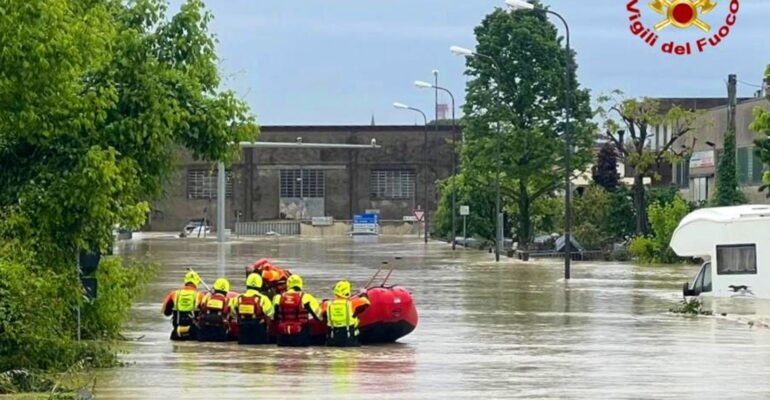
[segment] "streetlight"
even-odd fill
[[[572,84],[571,80],[573,69],[571,57],[570,38],[570,31],[569,26],[565,19],[559,14],[549,9],[541,8],[536,9],[534,5],[521,0],[505,0],[506,4],[514,10],[534,10],[541,11],[556,17],[564,24],[566,35],[566,79],[565,112],[565,124],[564,133],[566,150],[565,155],[565,228],[564,236],[565,240],[564,278],[568,281],[571,277],[571,228],[572,222],[571,195],[571,156],[572,151],[571,144],[570,127]]]
[[[496,202],[496,234],[495,257],[497,263],[500,259],[501,248],[504,240],[503,229],[504,218],[501,209],[501,190],[500,186],[501,162],[501,129],[500,124],[498,121],[496,136]],[[502,73],[500,66],[494,58],[488,55],[482,54],[469,49],[458,46],[451,46],[450,51],[455,55],[467,58],[477,57],[482,58],[490,62],[495,69],[498,75],[497,79],[498,83],[497,87],[499,89],[502,81],[499,77]]]
[[[453,177],[452,184],[452,250],[456,250],[456,214],[457,210],[456,201],[456,188],[457,162],[457,153],[454,147],[457,143],[456,114],[455,116],[455,98],[452,92],[446,88],[423,81],[415,81],[414,83],[417,88],[422,89],[434,89],[442,91],[448,94],[451,98],[452,116],[453,149],[452,166]],[[439,107],[437,103],[435,107]]]
[[[429,219],[428,194],[427,171],[427,167],[428,131],[428,122],[426,114],[421,110],[398,102],[394,102],[393,105],[396,109],[409,110],[419,113],[424,118],[424,142],[422,151],[423,155],[423,180],[424,192],[425,210],[424,221],[424,242],[428,244]]]

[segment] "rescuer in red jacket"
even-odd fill
[[[310,317],[319,320],[320,309],[318,300],[310,294],[303,292],[303,282],[301,276],[297,275],[291,275],[287,281],[287,291],[280,295],[274,296],[274,305],[276,310],[277,328],[277,342],[279,346],[310,346]]]
[[[229,330],[228,318],[230,313],[229,302],[227,295],[230,289],[230,285],[228,280],[224,278],[220,278],[215,281],[213,287],[214,293],[207,294],[201,304],[200,310],[198,339],[201,341],[223,342],[228,340]]]

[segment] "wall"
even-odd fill
[[[380,149],[243,149],[240,159],[233,164],[233,195],[227,199],[226,226],[233,229],[236,219],[235,211],[240,211],[242,221],[276,220],[280,218],[280,170],[285,169],[319,169],[324,171],[325,191],[323,201],[325,214],[339,220],[350,220],[353,215],[369,209],[379,209],[383,219],[398,219],[411,214],[417,204],[435,211],[438,196],[434,182],[452,175],[452,150],[450,144],[453,134],[451,126],[429,126],[427,151],[424,151],[424,131],[422,126],[267,126],[262,128],[260,142],[296,142],[299,138],[306,143],[369,144],[375,139]],[[187,153],[180,153],[181,164],[179,174],[166,185],[164,198],[154,203],[152,216],[145,230],[179,231],[190,218],[201,218],[206,208],[213,226],[216,220],[216,198],[210,201],[189,199],[187,195],[187,171],[192,168],[211,168],[212,164],[193,161]],[[401,200],[372,199],[370,195],[370,172],[375,169],[407,169],[415,171],[415,197]],[[428,183],[428,195],[426,201],[423,181]]]

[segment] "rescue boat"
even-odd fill
[[[365,296],[370,300],[370,305],[359,317],[359,339],[362,344],[380,344],[393,343],[412,332],[416,328],[419,319],[417,309],[412,294],[405,288],[398,285],[386,286],[392,270],[389,271],[379,286],[371,286],[372,281],[380,274],[380,268],[365,286],[366,287],[353,297]],[[311,320],[311,343],[320,345],[324,343],[327,331],[327,326],[323,321]],[[259,271],[263,265],[270,263],[265,258],[246,268],[246,274]],[[234,321],[231,321],[231,337],[237,338],[238,328]],[[238,293],[230,293],[227,297],[237,297]],[[271,326],[269,331],[275,332],[275,326]],[[280,269],[272,265],[273,268]],[[290,271],[286,270],[290,276]]]

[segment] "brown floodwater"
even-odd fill
[[[95,395],[100,399],[230,399],[253,398],[359,399],[492,398],[675,399],[770,399],[770,331],[716,318],[692,318],[670,314],[667,310],[680,300],[681,284],[697,272],[695,267],[645,267],[614,263],[577,263],[571,282],[564,283],[560,261],[495,264],[490,254],[472,250],[453,251],[444,243],[425,244],[413,237],[347,238],[280,237],[223,244],[153,235],[119,243],[119,254],[147,259],[162,264],[162,271],[137,302],[125,334],[133,339],[122,358],[128,366],[100,372]],[[236,291],[243,288],[243,267],[264,256],[304,276],[307,290],[320,298],[330,298],[333,284],[343,277],[363,285],[385,260],[395,270],[389,280],[412,290],[421,318],[416,330],[395,344],[351,349],[248,347],[229,344],[170,343],[170,322],[160,314],[160,302],[167,291],[178,288],[186,267],[195,268],[209,284],[221,274],[230,278]]]

